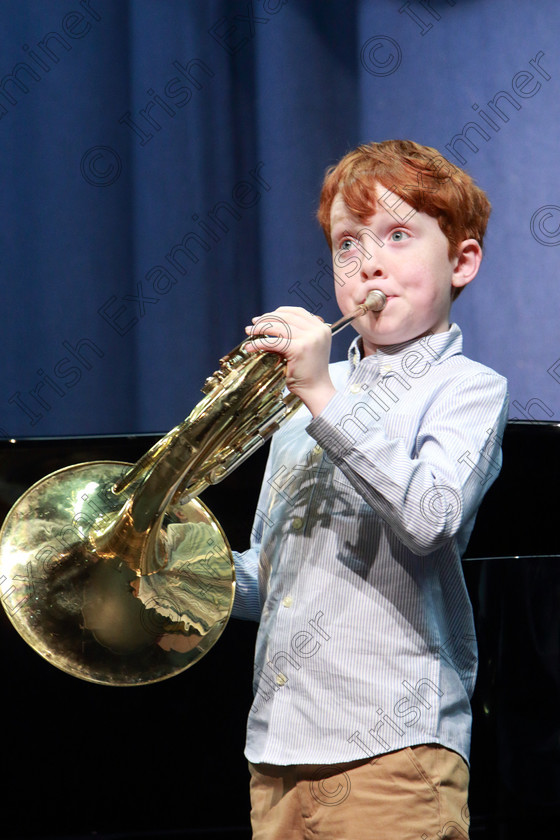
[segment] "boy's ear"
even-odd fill
[[[461,242],[459,245],[457,254],[455,258],[455,266],[453,270],[452,286],[458,289],[462,288],[472,281],[478,272],[482,258],[482,250],[478,242],[474,239],[468,239]]]

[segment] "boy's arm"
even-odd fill
[[[269,478],[271,473],[272,451],[270,452],[264,474],[250,538],[250,548],[243,552],[233,551],[236,578],[234,602],[232,612],[232,617],[248,620],[259,621],[262,609],[261,588],[262,577],[265,573],[260,562],[263,531],[268,522],[268,497],[270,490]]]
[[[323,448],[359,494],[391,527],[403,543],[416,554],[426,555],[462,530],[467,539],[483,496],[498,474],[501,466],[501,440],[507,419],[507,384],[504,378],[490,371],[479,371],[453,379],[425,410],[418,428],[415,450],[412,456],[402,438],[387,436],[380,421],[361,415],[359,424],[352,419],[355,402],[351,404],[345,394],[338,392],[320,416],[313,420],[306,430]]]
[[[245,346],[249,350],[265,350],[279,353],[285,357],[287,362],[286,379],[289,389],[304,400],[313,415],[318,414],[336,393],[328,371],[331,342],[330,327],[300,307],[282,307],[275,312],[253,319],[253,325],[245,330],[250,335],[267,335],[265,339],[258,339]],[[251,536],[251,547],[243,553],[233,552],[236,572],[236,588],[232,617],[259,621],[262,609],[261,593],[261,578],[266,577],[267,571],[261,562],[260,553],[263,532],[267,519],[270,467],[273,455],[271,450],[264,476]]]
[[[307,430],[346,476],[356,491],[391,527],[404,544],[417,554],[428,554],[460,530],[468,533],[485,492],[498,474],[501,463],[501,440],[507,417],[507,383],[502,377],[489,371],[456,378],[437,402],[426,410],[418,434],[414,455],[410,455],[401,438],[387,438],[381,423],[370,418],[366,425],[348,422],[355,404],[346,394],[336,391],[328,372],[331,337],[330,327],[300,307],[282,307],[256,320],[246,332],[261,331],[272,338],[252,341],[253,348],[280,353],[287,360],[287,384],[290,390],[302,399],[314,418]]]
[[[258,584],[258,573],[259,553],[258,549],[251,548],[242,553],[233,551],[236,578],[235,587],[235,596],[231,615],[236,619],[260,621],[261,608]]]

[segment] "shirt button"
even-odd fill
[[[322,453],[322,448],[321,446],[317,444],[314,448],[313,450],[314,454],[318,455]]]
[[[292,606],[293,602],[293,599],[291,595],[287,595],[289,596],[284,597],[282,602],[284,607],[288,608]]]
[[[300,530],[303,526],[303,522],[302,518],[298,517],[295,517],[292,522],[292,526],[294,530]]]
[[[390,364],[383,364],[380,369],[382,374],[387,374],[391,372],[392,370],[392,365]]]
[[[277,684],[281,686],[285,684],[288,680],[287,676],[283,673],[279,673],[276,677],[275,680]]]
[[[358,383],[353,383],[350,387],[349,389],[351,393],[356,394],[361,392],[362,390],[362,385]]]

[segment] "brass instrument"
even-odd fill
[[[154,445],[136,464],[108,461],[82,463],[56,471],[30,487],[9,511],[0,533],[0,580],[3,606],[15,628],[37,653],[65,672],[95,683],[124,686],[152,683],[176,675],[198,661],[219,638],[231,614],[235,584],[233,555],[220,525],[198,497],[205,488],[222,480],[270,437],[301,402],[292,394],[285,395],[285,360],[277,353],[244,350],[249,337],[220,361],[220,368],[203,385],[205,396],[186,419]],[[369,310],[381,311],[387,301],[383,293],[374,290],[352,315],[331,326],[333,334]]]

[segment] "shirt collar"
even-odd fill
[[[353,369],[362,361],[375,360],[380,370],[384,366],[391,367],[402,360],[408,353],[415,350],[420,352],[428,357],[431,364],[438,364],[451,356],[462,353],[463,340],[461,330],[457,324],[451,324],[450,329],[445,332],[427,335],[422,338],[394,345],[385,345],[375,353],[363,358],[361,347],[361,337],[357,335],[349,347],[348,359]]]

